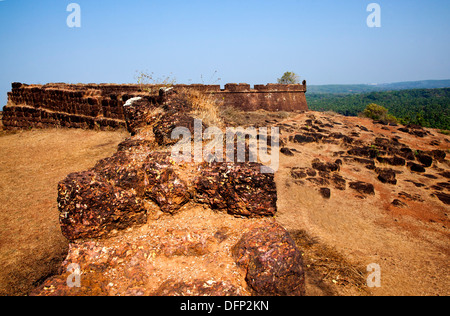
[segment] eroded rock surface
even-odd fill
[[[118,146],[118,151],[111,157],[101,160],[90,170],[69,175],[58,185],[58,199],[62,232],[71,242],[69,252],[59,274],[50,278],[31,294],[36,295],[249,295],[253,293],[268,295],[303,295],[305,283],[301,255],[288,233],[271,219],[277,212],[277,193],[273,174],[261,173],[261,163],[239,162],[181,162],[173,159],[170,146],[177,142],[170,137],[174,128],[181,126],[193,132],[194,119],[190,114],[192,103],[184,93],[179,91],[163,91],[157,98],[137,98],[126,101],[124,109],[128,129],[132,136]],[[77,274],[81,283],[68,287],[68,280],[76,280]]]
[[[241,239],[233,248],[233,256],[237,262],[237,264],[246,270],[246,281],[256,295],[295,295],[300,296],[305,294],[305,288],[302,255],[291,238],[286,230],[280,225],[276,223],[272,223],[268,225],[255,227],[243,235]]]

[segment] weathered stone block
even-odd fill
[[[61,229],[64,236],[70,240],[104,237],[109,235],[113,230],[121,230],[134,225],[144,224],[146,221],[146,211],[142,204],[141,200],[133,193],[112,185],[98,174],[92,171],[71,174],[64,180],[58,184],[58,205],[60,213],[60,219]]]
[[[236,263],[246,271],[246,282],[256,295],[290,296],[301,296],[305,294],[305,279],[302,256],[300,251],[297,247],[287,231],[279,224],[272,222],[262,226],[257,226],[245,233],[236,245],[232,248],[232,253]]]
[[[360,181],[355,181],[357,182],[352,182],[348,185],[353,189],[360,193],[364,194],[375,195],[375,192],[373,184],[367,183]]]
[[[182,206],[188,202],[191,197],[191,193],[185,181],[181,180],[169,163],[167,157],[167,161],[161,160],[151,161],[145,164],[144,166],[147,185],[145,191],[145,196],[154,201],[161,209],[161,211],[172,214],[176,213]]]
[[[266,216],[273,216],[276,211],[277,194],[273,174],[264,174],[260,172],[261,164],[255,163],[217,163],[209,164],[205,163],[201,168],[201,174],[194,182],[196,193],[195,199],[199,202],[208,204],[214,209],[224,210],[231,214],[251,217]]]

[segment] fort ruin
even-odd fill
[[[43,85],[16,83],[12,83],[12,90],[8,94],[8,102],[3,111],[3,124],[5,129],[12,130],[16,129],[66,127],[75,128],[102,129],[111,129],[126,128],[123,106],[128,99],[135,97],[148,95],[150,90],[157,91],[160,86],[156,85],[124,84],[75,84],[51,83]],[[226,84],[223,89],[218,85],[204,85],[200,84],[184,85],[173,85],[173,89],[180,89],[195,90],[210,95],[225,107],[233,107],[245,111],[254,111],[260,109],[271,111],[304,111],[308,110],[306,98],[306,80],[302,84],[288,85],[278,84],[256,85],[252,88],[249,84]]]

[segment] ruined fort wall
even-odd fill
[[[146,95],[149,89],[157,90],[159,86],[151,85],[127,84],[71,84],[55,83],[43,85],[30,85],[19,83],[12,83],[12,91],[8,93],[8,103],[3,110],[3,126],[8,129],[63,127],[102,129],[115,129],[125,127],[123,105],[131,97]],[[262,109],[272,111],[285,111],[308,110],[305,96],[306,88],[306,81],[301,85],[282,85],[276,84],[256,85],[252,88],[247,84],[227,84],[223,90],[219,85],[174,85],[173,89],[183,89],[200,91],[210,95],[220,101],[223,106],[229,106],[248,111]]]
[[[224,106],[229,106],[238,108],[247,111],[252,111],[260,109],[271,111],[287,111],[306,110],[308,109],[305,95],[306,89],[306,83],[303,85],[283,85],[279,84],[257,85],[251,90],[249,84],[227,84],[224,90],[212,93],[220,100],[221,98],[224,102]]]
[[[94,117],[82,115],[50,111],[45,109],[29,107],[30,106],[8,106],[4,108],[2,122],[3,120],[4,129],[8,130],[15,129],[40,128],[52,128],[63,127],[74,128],[97,129],[104,130],[126,128],[126,125],[124,121],[119,119],[110,119],[102,117]]]

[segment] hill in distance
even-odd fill
[[[445,80],[433,80],[413,81],[392,83],[374,84],[340,84],[318,85],[308,85],[308,92],[313,93],[340,94],[353,94],[373,92],[386,91],[391,91],[409,89],[428,89],[445,88],[450,87],[450,79]]]

